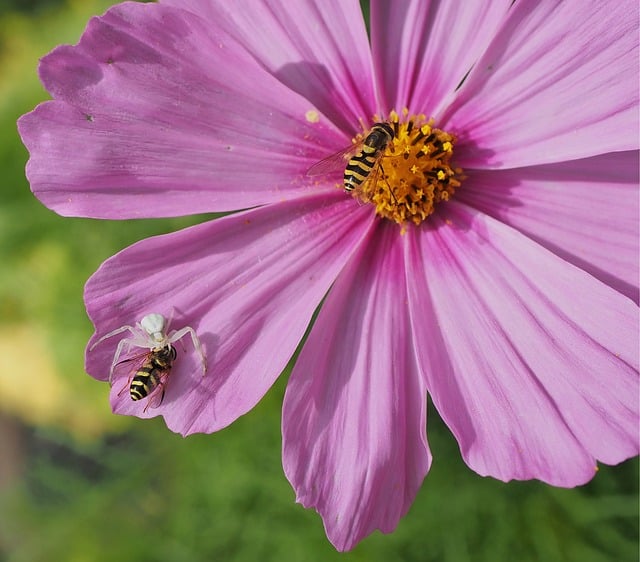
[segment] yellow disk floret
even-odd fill
[[[437,203],[451,199],[464,177],[461,169],[452,167],[451,160],[456,139],[453,135],[433,127],[433,120],[427,120],[424,115],[413,116],[401,122],[397,112],[391,112],[388,122],[395,132],[395,138],[389,143],[380,159],[377,173],[355,192],[356,197],[375,205],[377,215],[401,224],[411,221],[417,225],[433,213]]]

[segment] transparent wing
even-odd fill
[[[315,176],[324,175],[340,171],[343,172],[350,158],[353,157],[361,148],[363,143],[361,140],[360,142],[353,144],[319,161],[309,168],[306,173],[307,176]]]
[[[136,374],[143,366],[150,356],[150,349],[133,355],[121,361],[116,365],[116,370],[114,374],[114,378],[127,377],[127,382],[120,390],[117,396],[119,397],[126,392],[130,391],[132,381]],[[165,392],[165,387],[171,372],[171,366],[167,369],[156,373],[159,377],[159,382],[149,393],[144,399],[146,402],[143,412],[146,412],[149,407],[156,408],[162,403]]]
[[[377,158],[376,162],[369,175],[361,185],[356,188],[359,193],[359,200],[363,202],[372,202],[372,197],[375,193],[377,184],[379,179],[384,180],[387,184],[394,202],[398,203],[394,193],[388,182],[386,172],[385,174],[382,162],[385,158],[381,153]]]
[[[118,362],[115,366],[113,376],[114,379],[124,376],[128,377],[128,384],[119,392],[118,396],[120,396],[125,389],[128,389],[132,379],[135,374],[143,365],[150,353],[149,348],[144,351],[133,355],[132,356]],[[110,386],[113,386],[113,380],[110,380]]]
[[[164,369],[155,371],[159,379],[155,388],[149,393],[143,413],[147,411],[148,408],[156,408],[160,406],[163,401],[165,395],[166,387],[169,381],[175,359],[177,358],[177,352],[174,346],[170,346],[171,353],[170,354],[170,359],[165,359],[167,362]]]
[[[368,176],[361,185],[356,188],[360,201],[367,203],[371,202],[371,197],[375,190],[381,169],[380,162],[380,156],[377,160]]]
[[[147,402],[143,410],[143,413],[147,411],[148,407],[154,409],[160,406],[163,400],[165,395],[166,385],[168,381],[171,369],[169,369],[160,373],[160,381],[158,384],[147,397]]]

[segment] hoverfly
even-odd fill
[[[119,397],[128,387],[131,400],[136,401],[149,397],[143,412],[150,406],[154,408],[159,406],[164,398],[166,384],[178,352],[172,344],[166,346],[152,349],[141,355],[119,362],[118,365],[138,359],[142,361],[132,371],[128,384],[118,393]]]
[[[203,376],[206,372],[206,360],[200,341],[193,328],[186,326],[179,330],[168,332],[168,322],[162,314],[152,313],[144,316],[135,326],[125,325],[110,332],[100,338],[90,347],[89,351],[93,350],[97,345],[106,339],[123,332],[127,331],[131,332],[131,337],[124,338],[118,343],[109,372],[109,383],[113,386],[113,376],[115,368],[119,365],[136,360],[140,361],[138,367],[133,370],[129,384],[130,398],[135,401],[155,393],[161,397],[156,406],[160,404],[164,396],[165,385],[177,355],[176,349],[172,344],[189,334],[195,350],[201,361]],[[143,353],[119,362],[120,355],[135,347],[148,349]],[[145,408],[149,407],[150,401]]]
[[[386,148],[395,139],[395,131],[391,124],[384,122],[378,122],[373,125],[369,133],[360,141],[314,164],[307,172],[308,176],[324,175],[344,168],[343,184],[345,191],[352,192],[355,188],[360,187],[367,183],[375,184],[379,172],[382,168],[380,161]]]

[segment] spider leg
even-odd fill
[[[115,367],[118,363],[118,360],[124,349],[124,347],[129,345],[129,340],[125,338],[119,342],[114,355],[110,369],[109,376],[109,383],[112,387],[113,383],[113,374]]]
[[[175,342],[183,337],[188,333],[190,335],[194,348],[196,352],[199,356],[203,372],[203,377],[205,374],[207,369],[206,358],[202,349],[200,341],[196,333],[193,328],[187,326],[175,332],[171,335],[169,339],[169,343]]]
[[[129,330],[132,334],[132,335],[136,336],[138,335],[135,328],[131,326],[125,325],[106,334],[96,341],[88,350],[91,351],[100,343],[106,339],[123,332]]]
[[[174,308],[172,305],[170,314],[166,320],[165,329],[166,332],[168,332],[169,328],[171,325],[174,315],[175,311],[175,306]]]

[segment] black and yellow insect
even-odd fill
[[[160,405],[164,397],[166,383],[177,355],[176,348],[172,345],[168,345],[161,347],[152,349],[144,354],[142,363],[135,371],[129,385],[129,393],[132,400],[137,401],[149,396],[149,401],[145,407],[144,412],[151,404],[153,408]]]
[[[375,183],[378,173],[381,168],[380,162],[385,150],[395,137],[395,131],[391,124],[386,122],[378,122],[373,125],[369,133],[360,141],[318,162],[307,171],[307,176],[314,176],[328,174],[344,167],[343,187],[349,193],[367,182]]]

